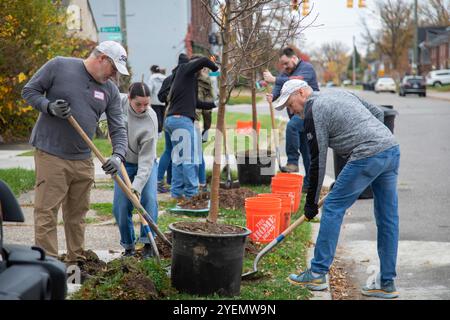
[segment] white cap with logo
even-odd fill
[[[285,105],[291,94],[295,93],[298,89],[308,86],[307,82],[297,79],[293,79],[285,82],[281,90],[281,94],[278,102],[275,108],[277,110],[283,110],[285,107]]]
[[[127,61],[127,55],[126,51],[120,43],[113,41],[103,41],[95,48],[112,59],[118,71],[123,75],[129,75],[126,65]]]

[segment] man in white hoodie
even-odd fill
[[[138,197],[142,205],[151,216],[154,222],[157,222],[158,215],[157,192],[157,173],[156,148],[158,136],[157,129],[157,117],[155,112],[150,107],[150,89],[145,83],[138,82],[132,84],[129,89],[129,94],[122,97],[122,103],[128,135],[128,148],[126,158],[124,165],[132,183],[132,190]],[[133,205],[119,187],[115,184],[114,193],[113,212],[119,227],[121,238],[120,244],[125,248],[124,256],[133,256],[135,253],[135,235],[132,217]],[[144,243],[143,255],[145,259],[153,254],[151,245],[147,235],[141,225],[140,242]]]
[[[158,122],[158,133],[162,132],[163,123],[165,110],[165,104],[159,100],[158,96],[158,92],[160,91],[162,83],[166,77],[162,72],[159,66],[153,64],[150,70],[152,73],[148,82],[149,87],[151,95],[151,107],[155,112],[157,116]]]

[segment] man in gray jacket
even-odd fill
[[[307,194],[304,213],[307,220],[313,219],[318,213],[318,201],[325,173],[328,146],[338,154],[349,160],[339,175],[323,206],[320,228],[310,269],[298,275],[292,274],[288,277],[291,283],[305,286],[312,290],[323,290],[327,288],[326,277],[333,260],[345,211],[352,205],[366,188],[371,184],[374,195],[374,210],[378,233],[378,251],[380,262],[380,281],[362,289],[362,295],[384,298],[395,298],[399,295],[395,288],[396,266],[399,227],[397,189],[397,183],[400,155],[399,146],[389,129],[383,124],[383,112],[377,107],[366,102],[350,92],[338,91],[323,93],[314,92],[303,80],[290,80],[284,84],[277,109],[281,110],[286,106],[293,112],[304,119],[306,133],[311,153],[310,180],[310,188]]]
[[[72,114],[89,137],[93,137],[100,116],[104,111],[107,116],[109,130],[113,146],[113,154],[103,167],[107,174],[116,174],[126,156],[127,144],[127,135],[123,117],[118,89],[110,79],[116,76],[117,72],[128,76],[126,65],[127,55],[125,49],[118,43],[111,41],[105,41],[98,46],[86,60],[72,58],[56,57],[40,68],[23,89],[22,96],[28,103],[41,113],[33,129],[30,142],[36,148],[35,157],[36,178],[34,219],[35,217],[35,242],[51,256],[58,256],[57,229],[57,214],[62,203],[64,225],[67,247],[67,262],[74,262],[84,260],[84,246],[85,224],[84,219],[89,208],[91,186],[94,180],[94,166],[90,149],[66,119]]]

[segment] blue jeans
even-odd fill
[[[396,266],[399,228],[397,182],[400,158],[400,151],[399,146],[395,146],[373,156],[347,163],[339,175],[332,190],[324,202],[319,232],[314,253],[314,257],[311,262],[311,270],[316,273],[323,274],[328,272],[334,257],[341,226],[345,212],[358,198],[361,193],[371,184],[374,196],[374,212],[377,228],[377,246],[380,264],[381,281],[390,281],[396,277]]]
[[[121,238],[120,243],[125,249],[133,249],[135,246],[135,233],[132,218],[133,205],[117,184],[115,183],[114,191],[113,212],[118,225]],[[142,191],[140,201],[145,210],[147,211],[155,223],[157,223],[158,215],[157,190],[157,178],[158,164],[155,160],[151,174],[147,182]],[[125,167],[132,183],[138,171],[138,164],[125,163]],[[140,233],[140,237],[139,241],[143,243],[151,243],[141,224]],[[152,229],[153,237],[155,235]]]
[[[166,130],[169,134],[172,145],[172,170],[171,193],[172,197],[177,198],[182,196],[190,198],[198,194],[199,174],[200,155],[198,143],[200,142],[196,133],[192,119],[184,116],[170,116],[166,118],[165,125]]]
[[[165,174],[167,170],[167,183],[170,184],[171,178],[171,167],[172,169],[171,155],[173,147],[172,144],[170,137],[170,135],[166,130],[164,126],[165,144],[165,149],[160,159],[158,170],[158,176],[157,178],[158,182],[164,181],[163,180]]]
[[[299,117],[298,115],[294,115],[290,120],[287,125],[286,130],[286,152],[288,160],[287,161],[288,164],[293,164],[298,165],[299,157],[301,152],[304,167],[305,171],[305,175],[303,184],[305,188],[309,187],[309,177],[310,157],[310,153],[308,144],[304,130],[304,120]]]

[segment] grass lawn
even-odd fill
[[[230,105],[248,104],[252,104],[252,100],[250,95],[242,95],[234,96],[232,95],[229,100],[227,104]],[[264,99],[260,96],[257,96],[256,99],[256,103],[258,103],[262,101]]]
[[[427,90],[442,92],[450,92],[450,84],[446,85],[442,85],[441,87],[427,86]]]
[[[13,168],[11,169],[0,169],[0,179],[6,182],[12,190],[17,197],[22,193],[26,192],[34,188],[35,182],[35,170],[30,170],[19,168]]]
[[[227,112],[226,114],[225,121],[228,129],[235,128],[237,120],[246,121],[252,121],[252,115],[250,114],[235,112]],[[250,136],[246,136],[249,138],[244,139],[244,136],[238,139],[236,135],[233,130],[233,135],[228,138],[230,142],[232,138],[235,142],[235,150],[240,151],[249,149],[252,140]],[[96,139],[92,140],[104,157],[109,157],[112,153],[112,147],[110,143],[107,139]],[[270,115],[259,115],[258,120],[261,124],[261,129],[271,129],[271,120]],[[202,144],[206,154],[212,154],[214,137],[214,130],[211,130],[208,143]],[[163,134],[157,144],[157,156],[160,157],[164,151],[165,147],[165,138]],[[213,111],[212,118],[212,123],[213,121],[212,129],[214,129],[217,122],[217,113]],[[18,156],[34,156],[34,149],[21,154]],[[267,147],[267,139],[261,137],[261,148]],[[278,128],[281,124],[281,121],[276,120],[276,125]],[[230,131],[228,131],[228,135],[230,135]]]
[[[238,300],[242,299],[255,300],[279,300],[283,299],[292,300],[301,300],[308,299],[311,295],[307,289],[289,284],[286,279],[289,274],[304,269],[307,264],[306,259],[306,254],[311,234],[311,228],[310,224],[303,224],[292,233],[288,238],[260,260],[258,267],[261,272],[262,277],[254,280],[243,281],[241,285],[241,295],[230,299]],[[194,214],[176,214],[167,212],[159,217],[158,224],[163,232],[168,231],[169,224],[180,221],[195,221],[205,217]],[[220,210],[219,222],[236,225],[245,226],[245,212],[240,210]],[[177,293],[173,293],[165,298],[171,300],[184,299],[188,300],[217,299],[225,299],[216,295],[203,297]],[[252,270],[253,262],[256,256],[246,254],[244,261],[244,272]],[[266,186],[246,186],[260,193],[270,192],[270,187]],[[170,203],[160,203],[161,209],[174,206],[174,202]],[[292,222],[300,216],[298,213],[292,216]],[[169,260],[162,263],[169,264]]]

